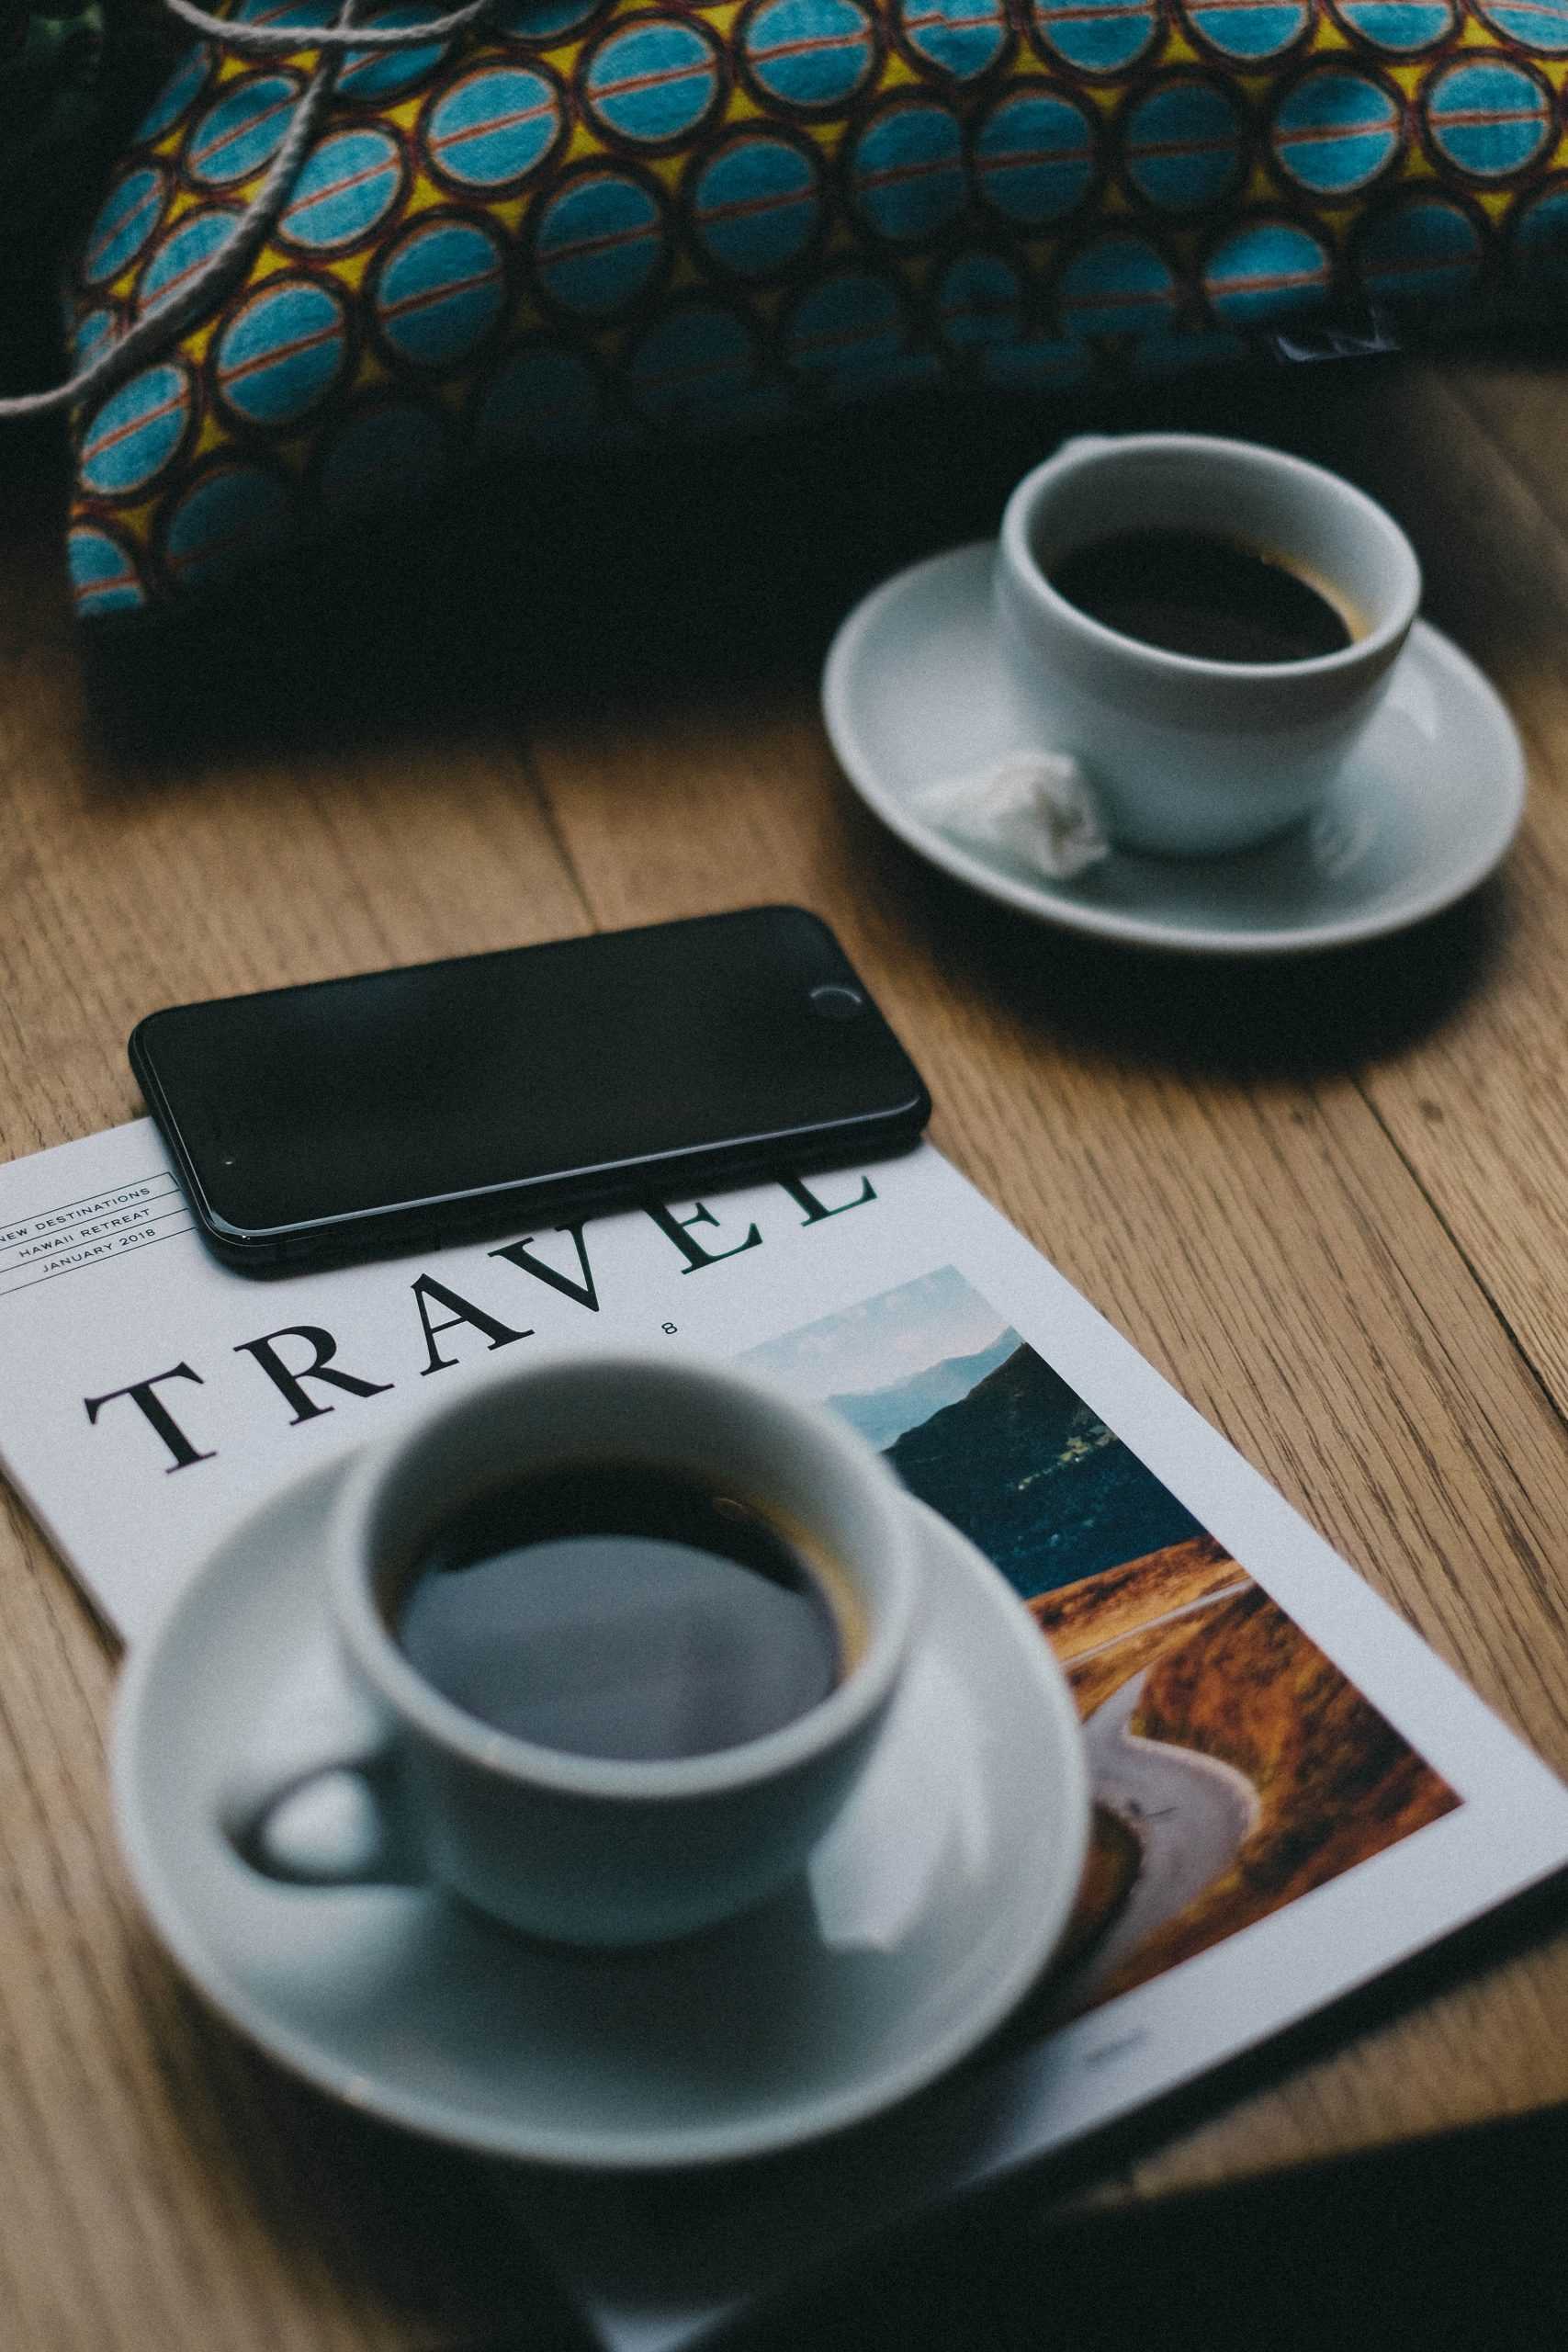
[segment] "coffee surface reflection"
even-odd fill
[[[492,1727],[555,1749],[595,1757],[649,1759],[694,1757],[740,1745],[790,1723],[830,1693],[853,1659],[846,1601],[834,1571],[768,1513],[711,1484],[662,1468],[604,1460],[526,1478],[475,1500],[446,1521],[407,1577],[391,1615],[404,1654],[437,1690]]]
[[[1046,576],[1058,594],[1093,619],[1134,640],[1177,654],[1234,663],[1294,663],[1342,650],[1356,634],[1331,595],[1283,560],[1227,536],[1162,526],[1119,533],[1077,547],[1050,566]]]

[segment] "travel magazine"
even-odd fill
[[[0,1461],[106,1621],[133,1644],[192,1570],[255,1504],[511,1349],[668,1342],[750,1363],[840,1413],[1000,1569],[1064,1665],[1085,1731],[1095,1795],[1090,1861],[1062,1953],[991,2054],[875,2123],[768,2164],[647,2182],[529,2173],[513,2200],[611,2352],[672,2352],[720,2329],[758,2298],[888,2225],[1084,2137],[1350,1990],[1568,1862],[1568,1791],[1280,1498],[929,1144],[899,1159],[327,1272],[258,1282],[220,1267],[201,1244],[154,1125],[145,1119],[0,1168]]]

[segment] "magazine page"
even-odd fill
[[[895,1266],[909,1184],[943,1167],[928,1150],[882,1170],[783,1180],[738,1192],[332,1270],[262,1280],[224,1268],[202,1244],[155,1125],[145,1119],[0,1167],[0,1462],[110,1625],[132,1640],[231,1526],[285,1482],[380,1434],[397,1415],[510,1350],[658,1342],[729,1354],[789,1324],[797,1299],[853,1296],[858,1231]]]
[[[383,1429],[440,1383],[477,1373],[502,1349],[657,1340],[739,1358],[837,1410],[1001,1570],[1065,1666],[1083,1724],[1096,1795],[1091,1860],[1062,1955],[995,2055],[876,2123],[789,2158],[682,2182],[531,2176],[516,2200],[606,2343],[620,2352],[660,2352],[699,2337],[768,2286],[890,2221],[1070,2143],[1312,2011],[1568,1861],[1568,1791],[1227,1443],[928,1145],[900,1159],[331,1272],[258,1282],[220,1268],[197,1238],[152,1123],[143,1121],[0,1170],[0,1439],[6,1466],[103,1613],[133,1640],[216,1542],[261,1498]]]
[[[1337,1997],[1568,1860],[1568,1792],[1259,1476],[952,1170],[933,1163],[907,1200],[899,1279],[872,1252],[853,1299],[741,1354],[837,1408],[886,1453],[908,1486],[971,1536],[1023,1598],[1068,1674],[1089,1747],[1095,1801],[1091,1860],[1061,1956],[990,2057],[876,2123],[795,2156],[719,2176],[610,2184],[542,2175],[512,2195],[516,2209],[613,2352],[666,2352],[699,2342],[769,2290],[931,2206],[1060,2149]]]

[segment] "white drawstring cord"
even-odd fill
[[[445,40],[477,21],[493,0],[473,0],[445,16],[408,27],[354,29],[341,17],[335,27],[299,27],[252,25],[213,16],[186,0],[164,0],[164,6],[178,19],[208,38],[250,54],[288,53],[298,49],[392,49],[423,45],[433,40]]]
[[[270,232],[288,201],[305,153],[333,89],[344,51],[412,48],[447,39],[479,21],[495,0],[471,0],[455,11],[409,27],[355,29],[353,18],[359,0],[344,0],[334,26],[310,28],[253,26],[214,17],[184,0],[163,0],[172,14],[208,38],[246,53],[275,54],[313,49],[322,52],[301,92],[288,132],[262,184],[236,220],[232,233],[184,281],[64,382],[39,392],[0,398],[0,420],[39,416],[66,408],[106,388],[167,347],[176,333],[245,267]]]

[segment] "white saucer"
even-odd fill
[[[1118,853],[1072,881],[1050,883],[1008,857],[960,846],[916,813],[911,800],[930,782],[978,770],[1017,748],[1040,749],[1021,722],[991,616],[992,542],[976,542],[919,563],[883,584],[853,611],[836,636],[826,666],[822,696],[828,733],[848,779],[873,811],[921,856],[990,897],[1051,923],[1115,940],[1195,953],[1257,954],[1334,947],[1394,932],[1455,901],[1494,869],[1515,836],[1523,806],[1526,769],[1517,733],[1495,692],[1462,653],[1431,626],[1418,622],[1352,768],[1320,817],[1258,850],[1209,859],[1157,858]]]
[[[325,1515],[343,1466],[335,1464],[274,1499],[230,1538],[130,1658],[119,1699],[113,1770],[120,1839],[152,1923],[185,1972],[221,2013],[276,2058],[324,2089],[390,2121],[487,2154],[603,2169],[687,2165],[790,2147],[874,2113],[928,2083],[976,2046],[1026,1991],[1065,1929],[1087,1851],[1089,1783],[1076,1709],[1047,1644],[998,1574],[963,1539],[924,1509],[930,1580],[924,1637],[865,1780],[796,1886],[750,1917],[682,1944],[626,1955],[577,1954],[515,1938],[428,1889],[288,1886],[254,1874],[214,1824],[218,1799],[237,1767],[333,1668],[318,1566]]]

